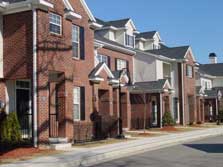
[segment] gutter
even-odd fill
[[[38,140],[37,125],[37,13],[35,7],[33,10],[33,141],[34,147],[37,147]]]
[[[95,43],[99,44],[97,43],[99,43],[112,49],[114,49],[121,52],[133,55],[137,54],[136,53],[136,52],[122,47],[116,46],[112,44],[111,44],[98,40],[95,39]]]

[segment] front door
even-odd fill
[[[25,139],[31,139],[32,137],[32,117],[31,106],[30,95],[29,82],[27,81],[17,81],[16,86],[16,106],[17,114],[20,125],[22,138]]]

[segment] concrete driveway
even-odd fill
[[[223,167],[223,136],[214,137],[205,139],[198,141],[180,145],[175,146],[154,151],[147,152],[142,154],[129,157],[117,160],[114,160],[110,162],[94,166],[101,167]]]

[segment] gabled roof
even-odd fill
[[[203,73],[210,75],[219,77],[223,77],[223,63],[219,63],[215,64],[200,64],[199,66],[199,70],[202,74]]]
[[[119,20],[107,21],[101,20],[103,19],[96,18],[97,23],[101,24],[105,27],[109,26],[113,26],[117,28],[121,28],[126,26],[125,25],[132,19],[128,18],[121,19]]]
[[[169,47],[164,47],[160,49],[151,50],[147,50],[146,52],[158,55],[160,55],[173,59],[184,59],[186,54],[188,51],[190,47],[191,46],[181,46],[179,47],[175,47],[167,48]]]
[[[92,71],[89,75],[90,80],[91,79],[96,77],[101,78],[99,74],[100,74],[100,72],[104,69],[108,75],[108,78],[115,78],[113,74],[105,63],[99,63]]]
[[[158,31],[150,31],[146,32],[143,32],[136,35],[136,38],[142,38],[149,39],[153,39],[153,38],[157,32]]]
[[[200,96],[201,94],[203,96],[205,93],[204,88],[203,90],[202,86],[196,86],[196,94]]]
[[[154,81],[140,82],[136,82],[132,87],[131,85],[130,92],[143,92],[148,93],[163,92],[166,86],[169,88],[167,89],[171,89],[171,87],[168,81],[169,80],[163,79],[159,79],[161,80]]]
[[[128,82],[129,84],[130,79],[129,81],[129,77],[126,71],[127,70],[122,69],[124,70],[120,70],[112,71],[112,72],[115,78],[115,79],[120,80],[122,78],[124,78],[127,84]]]

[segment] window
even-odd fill
[[[135,36],[130,35],[126,34],[125,35],[125,45],[133,48],[135,47]]]
[[[188,78],[193,78],[193,67],[189,65],[187,65],[186,68],[186,76],[190,77]]]
[[[108,63],[108,57],[107,56],[98,54],[97,57],[98,62],[101,63],[103,63],[101,62],[108,64],[106,65],[110,65]]]
[[[58,15],[53,13],[51,13],[49,14],[49,18],[50,28],[49,26],[50,30],[50,33],[61,35],[62,24],[61,23],[61,16]]]
[[[117,58],[116,65],[116,70],[120,70],[128,68],[127,67],[127,61],[126,60],[118,59]]]
[[[73,90],[73,117],[75,121],[79,121],[80,119],[80,87],[75,87]]]
[[[80,27],[79,27],[75,25],[73,25],[72,28],[72,44],[73,56],[74,58],[78,58],[79,60],[80,56]]]

